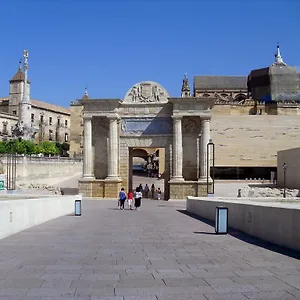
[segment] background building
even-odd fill
[[[276,171],[277,161],[277,151],[291,148],[300,147],[300,74],[293,68],[287,65],[282,58],[278,46],[274,61],[269,67],[251,71],[249,76],[194,76],[193,97],[217,98],[212,109],[211,130],[211,137],[215,145],[215,155],[216,177],[225,179],[270,178],[271,172]],[[70,155],[82,155],[83,143],[83,133],[82,106],[76,101],[71,104],[71,119],[72,125],[71,134]],[[187,77],[184,78],[180,96],[187,97],[191,94]],[[87,91],[83,97],[88,97]]]
[[[31,124],[38,130],[35,136],[35,142],[50,140],[48,141],[69,142],[70,136],[70,109],[58,106],[44,102],[32,99],[30,99],[30,82],[28,79],[26,89],[28,98],[31,105],[30,120]],[[0,125],[2,129],[0,127],[0,138],[2,139],[12,138],[12,128],[18,123],[20,112],[20,103],[23,98],[25,80],[25,76],[20,63],[19,69],[9,82],[9,96],[0,98]]]

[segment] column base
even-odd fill
[[[118,177],[120,176],[112,175],[108,175],[105,179],[105,181],[120,181],[122,180]]]
[[[95,180],[95,177],[92,175],[83,175],[80,179],[80,181],[91,181]]]
[[[183,182],[184,180],[183,176],[173,176],[172,178],[171,176],[170,182]]]
[[[205,175],[204,177],[200,177],[198,180],[198,182],[202,182],[200,183],[204,182],[207,183],[207,178]],[[214,181],[212,179],[209,175],[208,180],[208,182],[211,183]]]

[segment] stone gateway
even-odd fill
[[[118,192],[122,185],[126,190],[132,187],[132,164],[130,160],[134,148],[163,148],[165,152],[164,180],[165,200],[172,199],[184,199],[188,196],[203,196],[207,194],[207,175],[209,179],[209,187],[211,188],[212,183],[207,170],[207,145],[210,139],[210,131],[211,109],[214,103],[215,98],[191,97],[189,92],[182,93],[182,97],[176,98],[170,97],[167,92],[160,84],[150,81],[145,81],[136,84],[127,92],[124,99],[93,99],[87,98],[80,100],[83,107],[84,133],[83,154],[83,175],[79,183],[79,191],[84,197],[107,198],[117,198]]]

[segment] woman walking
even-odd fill
[[[142,196],[142,192],[141,192],[139,187],[137,187],[135,191],[135,196],[134,194],[135,202],[135,209],[138,210],[139,210],[139,208],[141,205]]]
[[[156,185],[152,184],[151,189],[151,194],[153,200],[154,198],[155,186]]]

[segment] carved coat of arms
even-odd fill
[[[150,83],[145,83],[140,85],[140,98],[146,102],[151,101],[151,97],[152,99],[153,97],[152,87]]]
[[[161,102],[167,102],[168,100],[168,96],[164,89],[154,82],[149,82],[145,81],[137,84],[132,87],[128,92],[125,97],[125,101],[127,102],[140,103]]]

